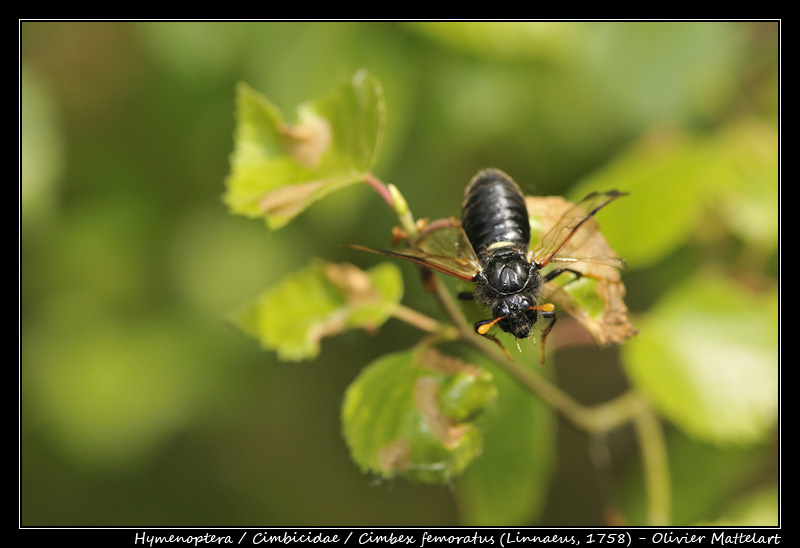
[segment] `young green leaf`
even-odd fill
[[[721,193],[718,207],[723,220],[733,233],[756,249],[767,255],[779,245],[779,219],[775,212],[780,210],[780,157],[779,134],[776,128],[755,119],[743,119],[727,125],[720,133],[716,141],[720,164],[730,171],[724,177],[728,183],[727,192]]]
[[[632,381],[647,395],[665,416],[694,438],[719,444],[750,443],[762,440],[777,426],[779,387],[778,295],[776,291],[757,292],[714,272],[688,281],[665,296],[642,321],[641,335],[623,348],[624,363]]]
[[[733,502],[726,510],[725,517],[710,522],[706,521],[694,525],[698,526],[724,528],[743,527],[780,527],[780,493],[778,487],[767,487],[753,493],[748,493]]]
[[[485,449],[455,485],[463,523],[474,526],[512,526],[530,523],[542,509],[547,497],[554,466],[555,424],[552,410],[528,392],[508,375],[499,373],[494,375],[497,392],[496,403],[475,422],[485,434]],[[473,362],[492,372],[497,366],[476,355]]]
[[[425,483],[443,483],[460,474],[482,451],[482,435],[471,421],[493,403],[495,391],[491,376],[483,370],[425,347],[385,356],[370,364],[348,388],[342,410],[343,432],[353,459],[364,472],[387,478],[398,476]],[[469,386],[467,390],[454,390],[454,385]]]
[[[263,217],[272,230],[282,227],[313,203],[331,192],[364,179],[374,165],[382,136],[385,114],[382,88],[375,78],[363,71],[356,74],[351,81],[341,86],[322,99],[298,107],[297,122],[293,125],[287,123],[278,109],[267,98],[243,83],[237,87],[237,124],[230,174],[227,179],[224,200],[232,213],[254,218]]]
[[[601,220],[605,236],[614,243],[616,249],[633,266],[653,264],[672,252],[688,238],[726,176],[719,161],[715,144],[709,139],[696,138],[677,132],[664,132],[647,135],[626,152],[579,184],[575,190],[577,197],[590,191],[613,188],[631,193],[631,197],[614,204],[615,215],[604,215]]]
[[[276,286],[266,291],[255,301],[234,314],[233,321],[240,329],[259,340],[263,347],[276,351],[282,361],[295,361],[314,358],[319,352],[321,339],[355,328],[375,329],[388,319],[392,310],[400,301],[403,291],[400,269],[392,263],[382,263],[365,272],[352,265],[315,261],[307,267],[290,275]]]
[[[619,213],[603,221],[604,232],[632,266],[653,264],[672,252],[696,232],[711,211],[715,216],[709,224],[717,229],[721,219],[730,231],[768,255],[778,244],[779,225],[774,213],[779,207],[779,137],[775,128],[754,119],[744,119],[733,122],[708,136],[695,136],[679,132],[661,131],[647,135],[617,159],[579,184],[575,192],[583,193],[596,189],[616,188],[630,192],[633,198],[614,205]]]

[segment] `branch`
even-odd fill
[[[370,173],[365,176],[364,181],[379,194],[394,212],[397,217],[401,227],[409,237],[417,234],[417,228],[407,203],[405,199],[397,188],[393,184],[386,185],[379,179]]]
[[[584,430],[595,433],[609,431],[631,420],[638,409],[633,403],[636,397],[635,393],[628,392],[604,404],[593,407],[583,406],[559,388],[542,377],[534,374],[517,363],[508,359],[491,341],[475,333],[473,328],[467,323],[448,290],[437,278],[433,277],[428,283],[442,309],[459,332],[460,338],[479,351],[485,354],[533,394],[539,397],[566,416],[574,424]]]
[[[400,304],[392,310],[392,316],[422,330],[438,336],[446,340],[454,340],[460,337],[458,330],[451,325],[442,323],[418,311]]]
[[[646,400],[639,396],[639,411],[636,415],[634,421],[642,457],[648,501],[648,525],[653,526],[664,526],[670,524],[671,492],[667,450],[662,428],[657,416]]]
[[[487,339],[476,334],[467,323],[449,292],[437,278],[433,278],[428,284],[440,305],[459,332],[462,339],[486,355],[530,392],[544,401],[560,412],[575,426],[591,434],[604,434],[628,422],[633,422],[636,429],[643,464],[648,497],[648,524],[652,526],[664,526],[670,523],[671,495],[667,451],[662,429],[657,416],[645,398],[639,393],[632,389],[603,404],[588,407],[579,403],[552,383],[522,367],[517,363],[508,359],[498,348]]]
[[[671,499],[669,473],[666,445],[658,418],[644,397],[632,389],[603,404],[590,407],[584,406],[549,381],[531,372],[506,356],[499,348],[488,339],[477,334],[467,322],[451,294],[437,276],[430,273],[423,276],[425,285],[433,294],[452,325],[443,324],[414,310],[400,305],[393,312],[394,316],[433,334],[450,340],[459,338],[488,357],[531,393],[540,398],[561,414],[575,426],[591,434],[604,434],[628,422],[633,422],[636,431],[643,462],[648,498],[648,523],[652,526],[663,526],[669,524]],[[398,190],[392,185],[386,185],[370,174],[365,181],[379,193],[394,211],[403,229],[410,236],[417,235],[417,228],[407,204]]]

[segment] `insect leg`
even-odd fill
[[[475,293],[471,292],[460,292],[458,295],[458,299],[463,300],[475,300]]]
[[[507,358],[507,359],[511,360],[513,359],[511,355],[499,339],[489,333],[488,332],[488,328],[494,325],[498,320],[484,320],[476,322],[475,327],[477,333],[486,338],[492,341],[499,346]]]
[[[557,268],[552,270],[543,276],[543,282],[548,282],[560,275],[567,272],[574,274],[576,277],[576,279],[579,279],[585,274],[581,272],[570,268],[563,267],[561,268]]]
[[[575,277],[571,282],[573,282],[583,277],[591,278],[596,280],[605,281],[613,281],[608,278],[594,274],[582,272],[577,270],[565,267],[561,267],[552,270],[542,277],[543,283],[547,283],[562,274],[567,273],[572,273]]]
[[[550,331],[551,331],[557,320],[556,312],[551,310],[552,311],[546,311],[540,312],[539,317],[541,318],[550,319],[548,326],[542,331],[541,336],[540,359],[540,364],[544,364],[545,360],[545,347],[546,339]]]
[[[437,280],[432,270],[426,267],[420,267],[420,275],[422,280],[423,288],[430,293],[435,293]]]

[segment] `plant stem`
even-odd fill
[[[636,429],[643,463],[648,499],[648,524],[652,526],[669,525],[671,500],[668,462],[666,445],[658,418],[644,397],[632,389],[603,404],[591,407],[584,406],[541,376],[535,375],[508,358],[490,341],[474,333],[458,309],[451,295],[439,280],[435,278],[428,283],[440,305],[459,332],[462,339],[485,354],[529,391],[561,413],[575,426],[593,434],[603,434],[632,421]]]
[[[433,334],[450,340],[459,338],[487,356],[530,392],[559,412],[575,426],[591,434],[604,434],[628,422],[633,422],[636,431],[643,463],[648,499],[648,524],[652,526],[663,526],[669,524],[671,499],[668,463],[666,445],[658,418],[644,397],[632,389],[605,403],[591,407],[584,406],[543,377],[536,375],[509,358],[490,340],[477,334],[467,322],[450,293],[437,276],[431,274],[424,284],[433,294],[452,325],[446,325],[403,305],[398,305],[392,313],[395,317]],[[410,237],[418,233],[412,215],[403,197],[394,186],[385,184],[370,174],[366,180],[384,199],[394,211],[403,228]]]
[[[405,231],[408,236],[416,236],[417,232],[417,228],[407,203],[405,199],[397,188],[392,184],[387,185],[372,174],[368,173],[363,180],[379,194],[394,212],[402,229]]]
[[[634,391],[629,391],[606,403],[592,407],[582,405],[556,386],[540,376],[536,375],[505,356],[493,342],[475,333],[472,327],[468,325],[449,292],[435,276],[429,283],[439,304],[458,331],[462,339],[475,348],[488,356],[529,391],[542,399],[564,415],[576,426],[588,432],[597,433],[607,432],[634,419],[640,411],[640,396]]]
[[[451,325],[442,323],[418,311],[400,304],[398,304],[392,311],[392,315],[396,318],[418,328],[441,337],[448,340],[453,340],[459,337],[459,331]]]
[[[635,416],[634,421],[642,457],[648,502],[648,526],[664,526],[670,524],[671,514],[671,494],[666,444],[661,425],[654,411],[643,397],[639,396],[639,411]]]
[[[631,392],[624,394],[609,402],[590,409],[580,404],[547,380],[530,372],[509,359],[494,345],[484,337],[477,335],[467,323],[449,292],[436,276],[431,276],[426,282],[460,337],[472,346],[488,356],[532,393],[538,396],[562,413],[577,426],[589,432],[605,432],[633,419],[638,406],[631,403],[637,396]],[[416,235],[417,230],[411,213],[405,200],[396,187],[384,183],[370,172],[363,180],[382,197],[393,210],[409,236]],[[395,317],[431,333],[442,334],[448,330],[439,322],[412,309],[400,305],[393,312]],[[450,338],[454,333],[447,333],[446,337]]]
[[[379,194],[389,206],[390,208],[394,209],[394,201],[386,185],[369,172],[364,178],[364,182]]]

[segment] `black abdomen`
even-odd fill
[[[505,242],[523,245],[527,248],[530,240],[530,230],[528,214],[523,195],[518,185],[503,172],[493,169],[487,169],[478,173],[467,186],[462,206],[462,226],[475,251],[481,257],[491,245]]]

